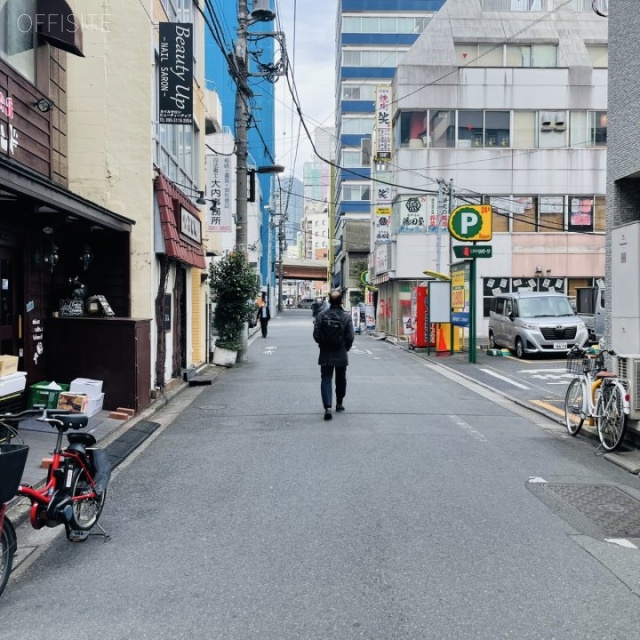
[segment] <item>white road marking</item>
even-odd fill
[[[469,433],[472,437],[478,441],[483,442],[487,441],[485,437],[482,434],[469,424],[457,416],[453,415],[449,416],[454,423]]]
[[[509,383],[517,387],[526,390],[530,389],[528,387],[516,382],[506,377],[496,373],[488,369],[479,369],[482,371],[497,378]]]
[[[529,480],[530,483],[538,483],[542,484],[547,482],[546,480],[540,477],[530,477]]]
[[[639,549],[638,548],[637,546],[626,539],[620,539],[613,538],[609,539],[605,539],[605,541],[627,548],[635,549]]]
[[[563,367],[561,370],[560,368],[556,368],[554,369],[532,369],[520,370],[519,373],[543,373],[547,374],[552,373],[566,373]],[[573,374],[568,374],[571,375]]]

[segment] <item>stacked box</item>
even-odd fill
[[[19,358],[17,356],[7,355],[0,355],[0,378],[13,374],[17,372]]]
[[[10,395],[22,392],[26,386],[26,372],[16,372],[0,378],[0,399]]]
[[[58,399],[57,408],[86,414],[89,404],[89,395],[72,392],[60,392]]]
[[[102,410],[105,395],[102,391],[103,381],[99,380],[84,378],[77,378],[71,381],[69,392],[84,394],[88,396],[89,400],[85,413],[90,417]]]

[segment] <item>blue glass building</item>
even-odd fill
[[[230,129],[235,137],[235,109],[236,85],[230,75],[226,55],[233,52],[233,46],[237,38],[237,21],[238,5],[237,0],[218,0],[214,6],[222,11],[218,16],[218,22],[222,26],[226,42],[229,46],[229,50],[223,53],[215,42],[212,34],[207,29],[205,41],[205,76],[208,88],[217,90],[222,107],[222,126]],[[254,94],[252,101],[252,117],[248,134],[249,162],[259,166],[273,165],[275,160],[275,85],[266,80],[258,77],[249,77],[249,85]],[[259,269],[263,286],[274,285],[269,256],[270,234],[269,213],[264,209],[264,205],[268,204],[271,193],[271,174],[257,174],[260,184],[262,196],[261,208],[262,220],[260,235],[262,254]],[[265,37],[259,43],[261,62],[272,62],[274,55],[274,39]],[[249,32],[270,32],[276,28],[275,22],[259,22],[249,27]],[[249,71],[254,74],[257,70],[255,62],[250,59]],[[256,50],[256,44],[251,42],[250,37],[249,52]],[[253,6],[253,0],[249,0],[249,12]]]

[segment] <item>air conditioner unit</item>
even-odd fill
[[[612,358],[613,362],[613,371],[618,377],[627,389],[629,393],[630,412],[629,419],[634,420],[640,420],[640,354],[628,355],[619,354]]]

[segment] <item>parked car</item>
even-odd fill
[[[315,300],[315,298],[303,298],[298,302],[297,307],[297,308],[304,309],[311,309],[313,304]]]
[[[505,347],[515,352],[517,357],[522,358],[528,353],[567,353],[574,345],[585,346],[590,338],[584,321],[575,312],[566,295],[553,292],[527,292],[499,294],[491,300],[489,324],[489,343],[491,348]]]

